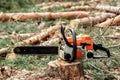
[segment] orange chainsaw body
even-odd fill
[[[82,46],[81,43],[85,42],[89,44],[91,44],[86,46],[86,48],[85,46],[86,50],[93,50],[93,42],[90,36],[89,35],[85,35],[81,34],[82,35],[78,35],[76,38],[77,47],[78,46]],[[81,50],[77,50],[76,57],[76,59],[80,59],[82,56],[83,55]],[[73,44],[73,41],[72,37],[68,37],[67,39],[70,44]]]

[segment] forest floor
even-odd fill
[[[75,17],[70,19],[62,18],[49,19],[42,17],[44,18],[36,19],[28,19],[24,21],[18,18],[18,17],[13,20],[2,20],[0,16],[0,70],[0,80],[52,80],[56,80],[58,79],[48,76],[41,76],[46,68],[47,67],[47,63],[53,60],[57,59],[58,56],[56,55],[15,55],[12,51],[13,48],[15,48],[17,43],[21,42],[37,35],[40,35],[46,31],[51,27],[57,26],[57,24],[60,25],[58,24],[64,23],[65,26],[69,27],[69,26],[75,29],[77,33],[77,35],[82,34],[90,35],[94,43],[101,44],[110,50],[110,54],[111,54],[110,58],[100,59],[89,59],[83,60],[84,69],[86,80],[120,80],[120,16],[120,1],[118,0],[109,0],[111,1],[103,0],[90,0],[84,1],[85,0],[78,2],[49,2],[45,3],[37,4],[33,7],[28,9],[25,9],[24,12],[28,12],[30,13],[35,12],[39,12],[43,13],[48,12],[52,13],[52,12],[56,13],[57,12],[68,12],[81,11],[88,12],[88,16],[81,18],[78,16]],[[38,40],[34,43],[30,43],[29,41],[23,44],[26,45],[42,45],[40,44],[47,45],[58,45],[59,40],[54,42],[51,44],[46,44],[47,40],[48,42],[52,39],[56,38],[58,32],[59,35],[59,30],[56,30],[53,35],[46,35],[48,36],[43,38],[45,39]],[[94,51],[96,56],[97,55],[104,55],[104,51],[103,53],[100,51],[96,52]],[[89,7],[91,6],[95,7],[99,4],[101,9],[98,8],[98,7],[94,9]],[[102,15],[108,15],[105,19]],[[2,48],[7,49],[3,52]],[[77,7],[82,6],[81,9]],[[65,6],[65,5],[69,5],[70,6]],[[1,12],[1,14],[5,14],[3,13]],[[89,8],[85,7],[88,6]],[[99,16],[96,18],[94,17]],[[111,8],[114,7],[116,8]]]

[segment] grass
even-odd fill
[[[115,75],[114,73],[110,73],[113,72],[110,70],[118,69],[120,65],[120,60],[119,62],[120,54],[120,47],[116,47],[114,48],[110,48],[111,56],[110,58],[106,59],[89,59],[84,61],[84,63],[85,73],[89,75],[95,79],[93,80],[104,80],[105,78],[108,79],[112,80],[116,80]],[[49,55],[41,56],[33,55],[35,56],[28,55],[24,55],[24,56],[16,58],[16,59],[12,61],[8,60],[0,59],[0,65],[3,66],[10,66],[14,68],[20,69],[20,70],[24,69],[31,70],[37,72],[41,71],[46,68],[48,62],[57,58],[57,56]],[[56,22],[61,21],[65,21],[67,25],[68,23],[69,25],[69,20],[63,19],[50,20],[46,19],[40,19],[38,20],[29,20],[25,22],[0,22],[0,35],[4,35],[1,33],[6,32],[8,36],[9,35],[10,35],[15,31],[17,33],[25,33],[38,32],[42,31],[38,28],[39,24],[39,23],[44,22],[46,23],[46,26],[55,25]],[[100,36],[104,31],[104,29],[100,29],[98,28],[92,29],[90,24],[86,29],[79,27],[77,31],[76,30],[77,34],[81,33],[90,35],[95,43],[101,43],[106,47],[107,47],[119,44],[120,42],[118,39],[114,40],[104,38],[103,36],[117,32],[119,32],[113,29],[108,29],[105,33],[104,35]],[[11,43],[12,38],[7,38],[5,39],[0,39],[0,47],[10,47],[14,45]],[[41,12],[40,8],[36,7],[32,7],[34,8],[27,10],[29,11],[33,11],[37,12],[37,11]],[[54,12],[58,10],[62,9],[62,7],[56,7],[51,10],[53,12]],[[15,40],[16,42],[18,41],[16,40]],[[95,55],[97,55],[96,52]],[[113,5],[112,3],[111,5]]]
[[[28,55],[24,55],[24,56],[16,58],[15,60],[0,60],[1,67],[2,66],[12,66],[10,67],[16,68],[20,70],[27,69],[25,70],[36,71],[34,72],[39,71],[40,71],[44,69],[47,65],[47,63],[51,60],[55,59],[55,56],[45,56],[47,55],[43,56],[39,56],[33,55],[35,56]]]

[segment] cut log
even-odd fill
[[[54,61],[49,62],[46,70],[45,71],[44,76],[43,74],[43,78],[45,76],[49,76],[49,77],[58,79],[63,80],[84,80],[84,74],[83,65],[81,61],[80,62],[78,61],[70,63],[66,62],[67,61],[61,60],[60,58]]]
[[[120,7],[111,6],[103,5],[98,5],[97,4],[96,9],[105,11],[114,13],[119,14],[120,14]]]
[[[104,27],[115,26],[119,26],[120,24],[120,15],[119,15],[115,17],[107,20],[99,24],[95,25],[97,27]]]
[[[25,40],[19,42],[14,45],[17,46],[24,45],[28,45],[35,44],[37,42],[39,42],[43,39],[45,38],[52,33],[55,33],[58,29],[59,31],[62,23],[59,23],[54,26],[50,27],[47,29],[42,30],[40,34],[36,35]]]
[[[70,26],[74,26],[78,27],[79,25],[80,23],[81,25],[82,26],[87,27],[85,26],[90,25],[91,25],[91,26],[104,21],[108,18],[114,17],[115,15],[116,14],[107,13],[105,14],[93,17],[88,17],[80,19],[75,19],[70,21]]]
[[[24,21],[30,19],[36,19],[43,18],[52,19],[63,18],[70,19],[75,18],[79,18],[88,17],[89,16],[89,12],[77,11],[73,11],[75,12],[54,12],[56,13],[48,12],[40,13],[36,12],[26,13],[0,13],[0,21],[6,21],[11,20]]]
[[[70,8],[65,10],[70,11],[84,10],[97,10],[109,12],[117,14],[120,14],[120,7],[111,6],[103,5],[99,5],[95,6],[73,6]]]

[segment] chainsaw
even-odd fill
[[[88,35],[84,35],[82,34],[78,36],[76,36],[76,33],[74,29],[69,29],[69,31],[71,34],[71,36],[67,37],[66,37],[65,33],[65,29],[64,25],[61,25],[61,35],[62,33],[63,40],[60,41],[60,45],[58,46],[19,46],[15,47],[13,51],[15,52],[13,53],[20,54],[58,54],[59,57],[64,60],[68,62],[72,62],[76,60],[82,59],[84,57],[96,59],[104,58],[108,58],[110,57],[110,53],[109,49],[106,48],[101,45],[103,44],[97,44],[93,43],[93,42],[90,36]],[[96,50],[100,50],[104,52],[105,53],[107,54],[104,56],[94,56],[93,50],[94,51],[98,51]]]

